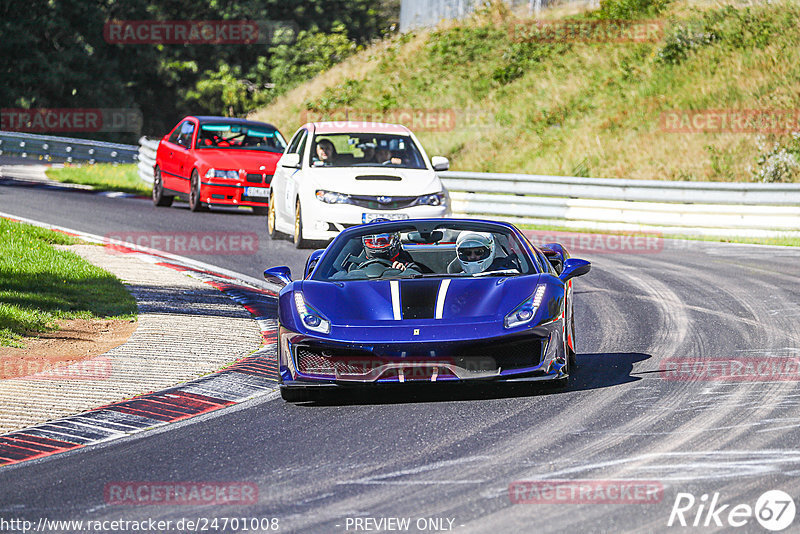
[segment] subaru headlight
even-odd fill
[[[512,328],[526,324],[532,321],[543,299],[546,287],[545,285],[538,285],[533,295],[532,295],[518,306],[504,318],[504,324],[506,328]]]
[[[205,178],[214,178],[235,179],[239,179],[239,172],[236,170],[223,170],[211,168],[205,173]]]
[[[350,195],[324,190],[316,190],[316,198],[322,202],[330,204],[350,204]]]
[[[326,334],[330,333],[330,322],[319,313],[311,307],[307,305],[301,292],[294,292],[294,298],[297,311],[305,327],[310,330]]]
[[[444,192],[439,192],[434,194],[424,195],[419,197],[417,203],[419,205],[440,206],[446,204],[446,196]]]

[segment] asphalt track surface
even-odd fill
[[[102,520],[172,520],[223,517],[278,518],[281,532],[356,532],[354,518],[410,518],[410,531],[418,531],[420,518],[441,518],[457,532],[522,532],[729,531],[728,512],[737,503],[754,507],[760,495],[775,488],[800,498],[800,391],[797,380],[682,381],[659,370],[669,358],[712,359],[748,358],[771,361],[800,356],[800,249],[667,241],[662,251],[643,254],[584,254],[594,263],[591,273],[575,282],[579,370],[566,393],[522,387],[410,388],[378,395],[343,395],[304,405],[285,404],[274,394],[165,428],[0,470],[0,518]],[[260,234],[258,252],[251,255],[191,256],[253,277],[270,265],[287,264],[298,273],[309,251],[296,251],[288,241],[272,242],[265,236],[264,219],[244,212],[190,213],[184,203],[170,209],[155,209],[147,200],[107,198],[81,192],[29,188],[7,179],[0,183],[0,211],[101,235],[116,231],[246,231]],[[244,481],[258,485],[258,503],[246,506],[122,506],[105,504],[104,486],[119,481],[159,482]],[[648,480],[664,487],[658,500],[637,503],[513,504],[508,489],[514,480]],[[692,493],[699,502],[684,514],[691,526],[703,494],[719,494],[721,528],[703,514],[697,527],[666,526],[678,493]],[[767,532],[752,516],[737,532]],[[800,530],[800,516],[785,532]]]

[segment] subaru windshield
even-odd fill
[[[407,135],[389,134],[338,133],[334,134],[320,134],[315,136],[309,163],[312,167],[363,167],[425,169],[426,165],[421,153],[411,137]]]

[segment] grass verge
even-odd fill
[[[47,176],[51,179],[66,183],[89,185],[100,191],[116,191],[147,196],[151,195],[151,186],[142,182],[138,175],[137,166],[133,164],[123,164],[119,165],[100,163],[88,165],[74,166],[66,166],[62,168],[50,169],[46,171]]]
[[[74,253],[53,248],[53,244],[74,244],[78,241],[64,234],[25,224],[0,219],[0,345],[22,347],[25,337],[58,329],[57,321],[63,319],[128,319],[136,317],[137,307],[135,300],[119,280],[109,273],[85,261]]]
[[[311,115],[341,119],[342,111],[393,120],[393,112],[408,110],[437,117],[437,110],[452,110],[453,125],[426,131],[423,121],[404,120],[417,133],[428,154],[449,156],[454,170],[525,173],[595,177],[740,182],[800,181],[800,134],[800,123],[787,121],[777,128],[733,129],[668,129],[665,121],[674,115],[684,119],[690,111],[719,110],[773,110],[796,118],[800,96],[800,3],[782,0],[762,2],[663,0],[601,0],[599,10],[576,12],[543,11],[540,16],[572,21],[613,24],[616,19],[655,21],[664,29],[650,41],[583,41],[579,39],[547,41],[515,36],[511,29],[532,27],[533,21],[511,12],[499,2],[487,2],[474,16],[462,21],[442,23],[438,28],[396,35],[365,50],[278,99],[251,117],[278,125],[288,136]]]

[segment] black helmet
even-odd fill
[[[397,231],[392,233],[386,233],[366,235],[362,237],[362,242],[368,259],[377,259],[394,260],[399,254],[401,250],[400,236]]]

